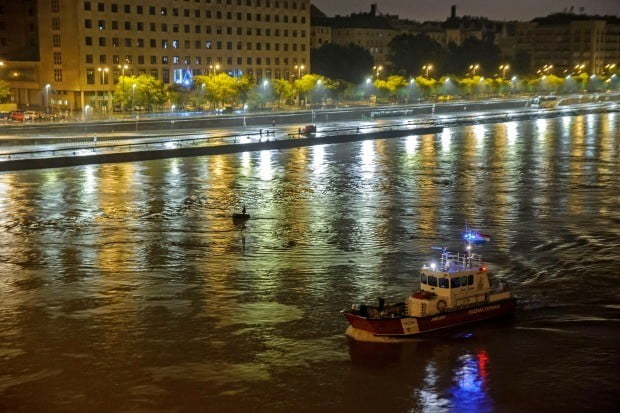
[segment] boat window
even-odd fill
[[[474,277],[473,274],[468,276],[468,285],[473,285],[474,281]]]
[[[451,288],[456,288],[460,287],[460,277],[456,277],[458,278],[452,278],[451,281]]]
[[[440,278],[439,281],[439,287],[442,288],[449,288],[449,279],[447,278]]]
[[[437,287],[437,278],[433,276],[428,276],[428,285]]]
[[[420,273],[420,282],[423,284],[427,284],[427,275],[423,273]]]
[[[463,276],[461,277],[460,278],[460,285],[464,287],[467,286],[468,281],[467,276]]]

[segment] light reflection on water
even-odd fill
[[[613,399],[593,382],[613,382],[617,372],[589,355],[615,352],[618,285],[615,271],[620,235],[617,228],[618,116],[603,114],[592,118],[574,117],[449,128],[441,134],[274,151],[0,174],[0,340],[0,406],[20,411],[64,410],[68,403],[77,410],[219,410],[294,411],[305,405],[309,411],[502,411],[533,406],[541,412],[591,406],[592,400],[604,411]],[[447,244],[466,223],[492,233],[493,243],[482,247],[497,276],[510,283],[525,304],[538,309],[523,311],[514,322],[476,326],[473,340],[454,339],[452,333],[405,345],[380,347],[347,342],[339,309],[382,296],[399,299],[414,289],[416,269],[429,257],[429,246]],[[533,370],[548,396],[543,399],[527,394]],[[571,375],[556,375],[558,354],[570,354]],[[245,205],[253,218],[240,226],[232,222],[230,215]],[[596,280],[581,294],[585,279]],[[579,377],[592,378],[592,383],[578,384]],[[585,391],[565,393],[578,385]],[[564,313],[575,313],[568,323]],[[517,350],[528,357],[514,358]]]
[[[457,362],[459,366],[454,373],[454,385],[450,391],[451,395],[451,403],[450,410],[456,412],[463,412],[468,411],[481,413],[494,411],[491,401],[487,393],[487,365],[489,361],[488,356],[484,350],[476,354],[466,354],[459,357]]]

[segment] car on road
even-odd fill
[[[24,122],[25,118],[25,114],[24,111],[11,111],[8,116],[8,120],[16,122]]]
[[[33,122],[42,120],[42,115],[40,112],[32,111],[27,111],[25,112],[24,113],[24,121],[29,122]]]

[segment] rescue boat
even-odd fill
[[[361,341],[394,341],[393,339],[414,337],[429,332],[509,315],[515,311],[517,300],[502,282],[492,284],[481,256],[472,251],[472,245],[468,243],[465,252],[450,253],[446,248],[441,248],[441,257],[437,263],[431,263],[422,267],[419,276],[420,288],[401,302],[394,304],[386,304],[384,299],[380,298],[377,305],[357,304],[348,309],[341,311],[349,324],[346,334],[352,338]]]

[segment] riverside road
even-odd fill
[[[466,102],[438,104],[314,110],[301,112],[247,114],[227,116],[176,116],[163,119],[135,119],[112,121],[51,124],[13,125],[5,127],[0,139],[3,144],[0,150],[0,171],[52,168],[98,163],[127,162],[175,157],[198,156],[261,150],[284,149],[306,146],[439,133],[445,127],[468,124],[500,122],[545,117],[566,116],[619,110],[618,105],[611,99],[595,103],[571,104],[552,109],[531,108],[525,99],[480,102]],[[301,129],[309,123],[318,125],[317,133],[302,136]]]

